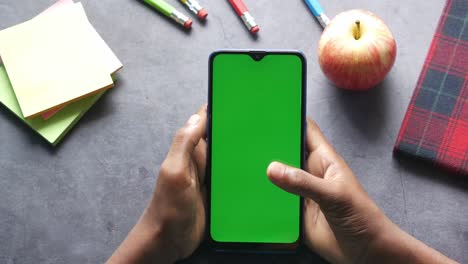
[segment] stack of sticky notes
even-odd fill
[[[112,75],[121,68],[122,64],[89,22],[84,9],[81,3],[75,3],[71,0],[60,0],[51,7],[31,20],[0,31],[0,102],[53,145],[56,145],[85,112],[93,105],[106,90],[114,86]]]

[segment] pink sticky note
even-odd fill
[[[51,117],[57,113],[65,107],[67,105],[62,105],[64,106],[60,106],[56,108],[42,114],[41,117],[45,120],[49,119]]]

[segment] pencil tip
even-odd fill
[[[191,19],[187,20],[184,24],[184,26],[186,29],[190,29],[192,25],[192,23],[193,23]]]
[[[207,18],[208,14],[206,10],[205,9],[201,9],[198,13],[197,15],[200,19],[204,19],[203,20]]]
[[[254,33],[258,33],[260,29],[259,28],[258,26],[255,26],[249,30],[251,31],[249,32]]]

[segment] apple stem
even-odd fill
[[[360,22],[361,21],[357,20],[355,21],[356,27],[354,33],[354,38],[357,40],[361,37]]]

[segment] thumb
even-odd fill
[[[192,115],[188,120],[184,126],[177,131],[168,155],[169,158],[182,159],[190,158],[190,156],[193,152],[196,146],[199,142],[204,136],[206,131],[206,107],[202,107],[197,114]]]
[[[299,195],[303,197],[312,199],[316,202],[319,202],[325,198],[330,196],[331,189],[329,183],[323,179],[312,175],[302,170],[277,162],[272,162],[267,169],[267,174],[269,178],[274,184],[288,192]]]

